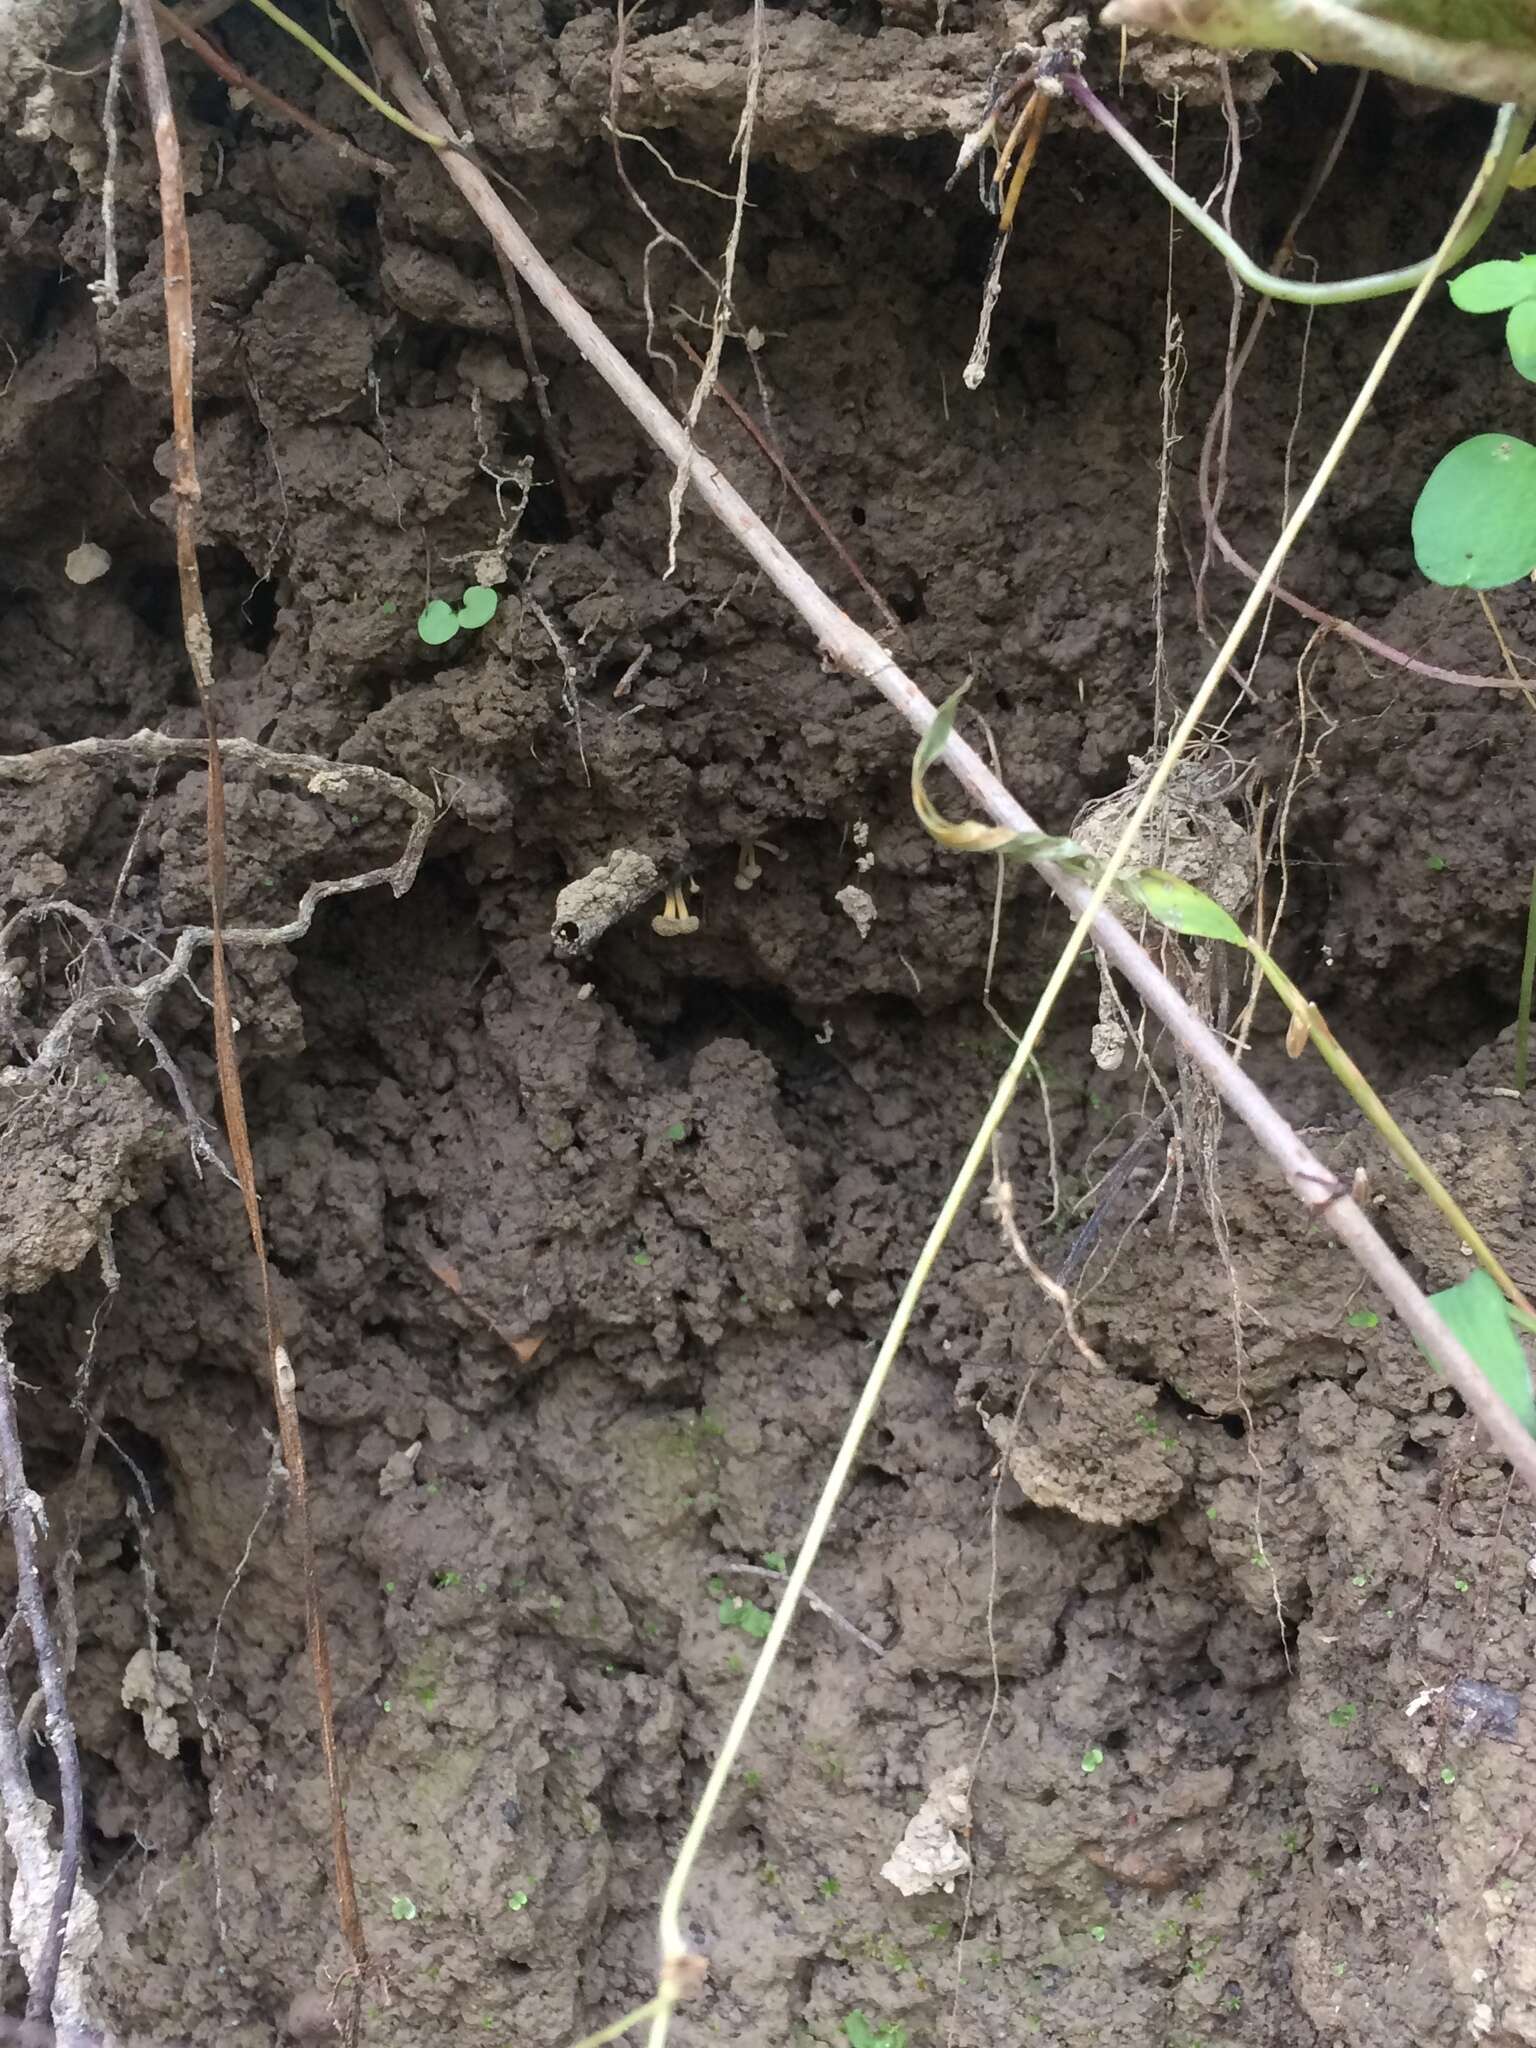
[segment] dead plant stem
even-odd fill
[[[58,1866],[47,1928],[30,1972],[26,2016],[31,2021],[50,2022],[80,1863],[83,1829],[83,1799],[78,1749],[57,1643],[47,1609],[36,1543],[37,1527],[45,1526],[41,1501],[27,1485],[17,1412],[15,1370],[5,1338],[11,1319],[0,1312],[0,1479],[17,1572],[17,1607],[31,1638],[45,1710],[45,1727],[58,1770],[62,1813]],[[14,1708],[7,1688],[5,1715],[14,1731]]]
[[[226,878],[225,793],[217,727],[212,638],[204,606],[196,549],[196,513],[201,494],[197,470],[193,402],[194,325],[191,262],[179,142],[153,0],[130,0],[158,159],[164,249],[164,279],[173,419],[176,553],[184,639],[207,729],[207,830],[216,1065],[228,1136],[257,1270],[273,1395],[300,1540],[307,1639],[316,1688],[330,1815],[332,1856],[342,1934],[353,1975],[344,2032],[349,2044],[357,2040],[369,1956],[353,1878],[334,1725],[333,1684],[328,1639],[321,1597],[294,1373],[282,1335],[268,1259],[236,1050],[224,936]]]

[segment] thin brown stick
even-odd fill
[[[444,58],[432,24],[432,8],[422,0],[404,0],[405,9],[424,61],[424,78],[437,89],[460,142],[467,145],[473,144],[474,138],[466,107]]]
[[[578,523],[580,508],[570,482],[562,444],[554,419],[548,396],[548,381],[542,372],[516,271],[498,248],[494,254],[512,310],[520,348],[543,431],[546,450],[568,525],[574,530]]]
[[[213,71],[229,85],[244,92],[284,120],[289,121],[348,161],[359,163],[383,179],[392,180],[398,175],[395,166],[365,151],[327,127],[243,71],[213,42],[159,0],[153,0],[154,15],[164,37],[178,37]]]
[[[345,2038],[356,2043],[369,1956],[353,1876],[334,1726],[334,1688],[309,1506],[306,1464],[296,1402],[295,1376],[282,1335],[269,1267],[235,1043],[224,936],[226,881],[225,800],[221,752],[218,740],[212,643],[197,564],[195,521],[200,492],[196,460],[192,377],[194,329],[191,258],[178,136],[152,0],[127,0],[133,16],[158,157],[164,246],[164,279],[173,417],[176,551],[184,638],[206,724],[208,773],[207,827],[216,1062],[226,1127],[256,1263],[275,1409],[300,1537],[308,1645],[316,1685],[340,1923],[352,1971]]]
[[[1200,1066],[1279,1169],[1291,1194],[1346,1246],[1476,1415],[1491,1441],[1536,1492],[1536,1442],[1524,1430],[1388,1248],[1344,1185],[1316,1156],[1112,912],[1101,908],[1092,924],[1093,941]],[[921,734],[937,716],[932,704],[885,648],[830,599],[701,450],[695,452],[690,481],[702,500],[815,632],[827,663],[866,680]],[[477,168],[459,156],[439,152],[440,163],[550,315],[666,456],[676,464],[691,451],[687,433],[561,282]],[[1039,833],[1040,828],[966,741],[952,732],[939,757],[995,822],[1017,833]],[[443,123],[373,0],[358,0],[357,14],[382,76],[422,125]],[[1092,886],[1053,863],[1040,861],[1034,869],[1074,914],[1081,914],[1094,894]]]
[[[79,1869],[83,1831],[83,1798],[76,1735],[69,1708],[65,1678],[43,1590],[34,1525],[42,1520],[42,1504],[27,1486],[17,1413],[15,1372],[5,1338],[11,1319],[0,1313],[0,1478],[17,1571],[17,1607],[31,1638],[46,1711],[45,1726],[58,1769],[62,1811],[59,1860],[47,1929],[30,1974],[26,2010],[29,2021],[50,2021]]]
[[[780,477],[845,568],[868,597],[892,632],[905,637],[905,629],[890,606],[868,579],[802,486],[777,446],[756,423],[725,386],[716,381],[711,395],[720,399],[777,470]],[[704,370],[704,360],[683,335],[677,334],[675,338],[697,368]]]

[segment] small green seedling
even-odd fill
[[[465,588],[460,606],[456,609],[441,599],[430,601],[418,617],[417,629],[420,639],[429,646],[441,646],[452,640],[461,629],[473,631],[483,628],[495,614],[499,602],[497,591],[479,584]]]
[[[1104,1762],[1104,1753],[1102,1749],[1095,1746],[1086,1750],[1081,1760],[1081,1770],[1086,1774],[1093,1774]]]
[[[1536,448],[1512,435],[1485,432],[1453,447],[1431,473],[1414,508],[1412,530],[1416,561],[1427,578],[1443,587],[1489,590],[1520,582],[1536,568]],[[1513,366],[1523,378],[1536,383],[1536,255],[1473,265],[1449,283],[1450,296],[1461,310],[1474,314],[1504,313],[1506,346]]]
[[[1374,1329],[1379,1326],[1380,1318],[1376,1312],[1368,1308],[1362,1308],[1351,1313],[1346,1319],[1349,1327],[1360,1330]]]
[[[1359,1708],[1355,1703],[1347,1702],[1336,1707],[1329,1712],[1327,1719],[1332,1726],[1343,1729],[1351,1727],[1358,1718]]]
[[[1457,1774],[1453,1767],[1443,1766],[1440,1772],[1440,1779],[1443,1784],[1449,1786],[1456,1782]]]
[[[749,1600],[734,1596],[728,1596],[718,1604],[717,1617],[722,1626],[736,1628],[751,1637],[761,1640],[767,1636],[772,1626],[772,1614]]]
[[[414,1921],[418,1916],[418,1909],[413,1899],[403,1894],[392,1895],[390,1903],[390,1914],[392,1919],[398,1922]]]
[[[843,2023],[843,2030],[850,2048],[907,2048],[907,2029],[899,2022],[892,2022],[878,2027],[860,2011],[856,2010],[848,2014]]]
[[[1444,587],[1486,591],[1522,582],[1536,567],[1536,446],[1509,434],[1483,433],[1460,443],[1442,458],[1423,487],[1411,518],[1416,563],[1429,580]]]
[[[1536,256],[1526,255],[1517,261],[1488,261],[1471,266],[1449,283],[1450,296],[1459,309],[1472,314],[1505,313],[1505,340],[1513,367],[1528,381],[1536,381]]]
[[[525,1909],[529,1903],[529,1893],[525,1890],[519,1889],[508,1895],[505,1900],[505,1910],[511,1913],[518,1913]]]

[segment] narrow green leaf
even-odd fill
[[[1476,436],[1455,446],[1438,464],[1423,487],[1413,513],[1412,534],[1417,565],[1429,580],[1448,588],[1492,589],[1519,582],[1536,567],[1536,447],[1512,436],[1493,433]]]
[[[1157,922],[1175,932],[1218,940],[1246,948],[1247,938],[1228,912],[1204,892],[1176,875],[1152,867],[1123,873],[1119,881],[1120,890]]]
[[[1521,376],[1528,381],[1536,382],[1536,300],[1525,300],[1511,309],[1506,322],[1506,341],[1512,364]]]
[[[922,737],[916,753],[913,771],[914,783],[920,782],[935,760],[940,756],[952,733],[959,706],[969,687],[968,683],[955,692],[941,704],[932,723]]]
[[[1526,1354],[1515,1329],[1509,1304],[1490,1275],[1479,1267],[1454,1287],[1429,1296],[1430,1306],[1470,1353],[1494,1392],[1503,1400],[1529,1434],[1536,1438],[1536,1403]]]
[[[1034,833],[1023,833],[975,821],[954,822],[945,818],[927,796],[925,776],[947,744],[966,685],[944,702],[915,752],[912,771],[912,802],[920,821],[932,837],[949,850],[972,853],[998,853],[1029,862],[1050,859],[1075,868],[1091,859],[1086,850],[1070,838]]]
[[[465,589],[457,615],[458,624],[468,630],[478,630],[488,623],[495,614],[499,600],[495,590],[486,586],[474,585]]]
[[[441,645],[452,639],[458,631],[458,621],[452,608],[442,600],[432,600],[420,614],[417,623],[418,634],[422,641],[431,646]]]
[[[1462,310],[1476,315],[1506,310],[1536,295],[1536,262],[1529,255],[1518,261],[1487,261],[1474,265],[1450,281],[1449,289],[1452,300]]]

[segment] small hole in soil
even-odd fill
[[[181,629],[177,575],[174,566],[168,563],[144,561],[132,568],[124,580],[123,596],[130,609],[151,631],[162,637],[180,639]]]
[[[1325,1864],[1331,1869],[1337,1869],[1350,1862],[1359,1860],[1360,1852],[1358,1844],[1335,1839],[1328,1846],[1325,1852]]]
[[[1434,1462],[1435,1453],[1431,1448],[1412,1438],[1404,1439],[1399,1451],[1399,1457],[1411,1464],[1424,1465]]]
[[[198,1789],[206,1788],[207,1781],[204,1770],[204,1759],[201,1741],[194,1738],[181,1739],[178,1745],[178,1762],[188,1783]]]
[[[580,927],[574,920],[564,920],[556,927],[554,935],[557,941],[564,946],[574,946],[580,938]]]
[[[857,527],[862,528],[866,523],[867,514],[864,507],[860,505],[853,505],[850,509],[849,516],[852,523]]]
[[[910,624],[924,616],[926,607],[923,582],[911,567],[903,567],[889,579],[885,593],[892,609],[901,623]]]
[[[270,645],[275,631],[277,611],[277,586],[272,579],[265,577],[254,583],[239,606],[240,637],[244,646],[254,652],[265,652]]]
[[[153,1512],[168,1504],[170,1497],[168,1461],[160,1444],[151,1436],[119,1418],[110,1418],[103,1429],[102,1440],[103,1452],[120,1486]]]
[[[1220,1418],[1221,1427],[1230,1438],[1241,1441],[1247,1434],[1245,1420],[1239,1415],[1225,1415]]]
[[[1037,1795],[1036,1804],[1043,1808],[1047,1808],[1055,1804],[1058,1796],[1054,1789],[1046,1788]]]
[[[1128,1738],[1127,1730],[1120,1728],[1110,1732],[1103,1737],[1102,1744],[1104,1748],[1113,1752],[1124,1751]]]

